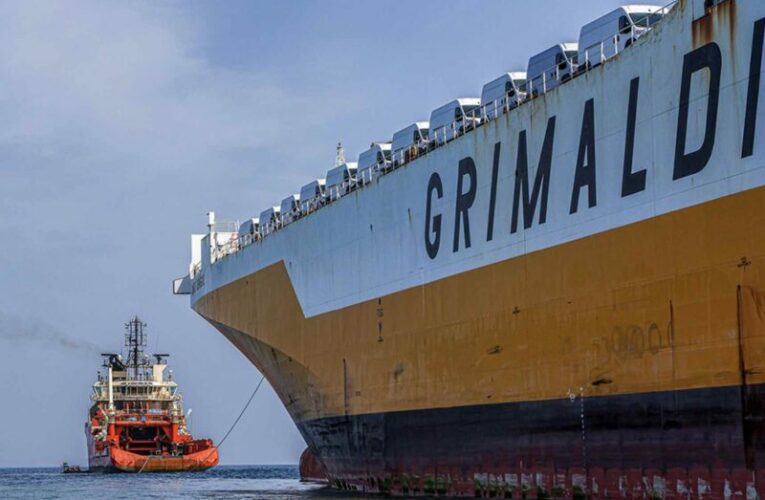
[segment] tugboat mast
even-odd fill
[[[147,324],[140,320],[138,316],[134,316],[125,326],[126,331],[125,336],[125,347],[127,348],[128,356],[127,364],[128,368],[132,367],[134,370],[134,376],[137,380],[139,376],[139,368],[145,366],[147,362],[144,352],[146,345],[146,337],[144,333],[144,328]]]

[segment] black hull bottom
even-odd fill
[[[422,410],[323,419],[298,423],[311,451],[326,468],[329,482],[337,488],[410,495],[503,496],[534,498],[538,496],[661,497],[752,498],[756,491],[765,497],[765,385],[756,385],[625,395],[545,401]]]

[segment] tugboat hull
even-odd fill
[[[117,448],[110,449],[111,461],[113,467],[123,472],[189,472],[205,470],[216,466],[218,462],[218,452],[216,448],[180,456],[146,456],[133,453]]]
[[[196,472],[206,470],[216,466],[220,460],[217,448],[213,447],[184,455],[176,456],[147,456],[112,447],[97,451],[89,432],[85,431],[88,436],[89,462],[89,471],[101,473],[136,472]]]

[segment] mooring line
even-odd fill
[[[261,375],[261,378],[242,410],[219,443],[211,449],[209,454],[201,462],[205,461],[211,456],[213,452],[218,450],[226,440],[239,422],[251,403],[265,379],[264,375]],[[148,455],[138,474],[142,473],[144,469],[153,455]],[[193,471],[194,469],[189,470]]]
[[[236,426],[246,411],[252,401],[259,390],[265,378],[263,374],[260,380],[254,390],[249,399],[232,425],[218,444],[218,445],[213,447],[217,450],[221,445],[222,445],[233,430]]]

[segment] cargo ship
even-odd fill
[[[192,235],[190,272],[173,283],[175,294],[189,294],[191,307],[229,340],[268,378],[307,443],[303,471],[340,489],[407,495],[524,497],[757,498],[765,494],[765,136],[761,101],[765,2],[759,0],[681,0],[665,7],[628,5],[583,25],[579,41],[564,41],[531,57],[525,72],[512,68],[485,86],[481,97],[458,98],[360,154],[356,163],[339,158],[325,176],[243,223],[221,221],[210,212],[206,233]],[[511,33],[496,48],[499,61],[503,45],[514,40]]]
[[[89,410],[85,430],[87,440],[90,472],[189,472],[209,469],[218,463],[218,451],[210,439],[193,439],[188,430],[180,393],[170,370],[166,374],[168,354],[155,354],[151,356],[145,353],[147,337],[144,331],[145,323],[135,316],[126,324],[125,342],[127,360],[117,353],[103,353],[105,374],[99,373],[91,395],[92,404]]]

